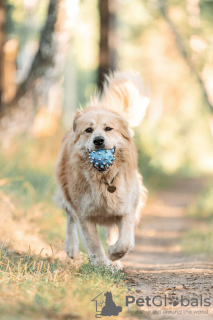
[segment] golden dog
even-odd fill
[[[97,95],[91,99],[89,106],[84,111],[78,110],[74,119],[72,128],[64,137],[56,165],[56,175],[58,184],[57,203],[67,212],[67,226],[65,244],[65,250],[70,258],[74,258],[78,252],[79,243],[77,229],[79,228],[90,258],[94,265],[102,263],[110,265],[113,261],[117,261],[117,266],[121,268],[119,260],[128,252],[134,248],[134,227],[146,198],[146,190],[143,186],[142,179],[137,168],[137,153],[130,128],[139,124],[149,103],[149,99],[143,96],[144,89],[142,80],[136,72],[119,73],[117,72],[106,78],[102,95]],[[114,164],[98,171],[91,163],[89,159],[89,151],[101,149],[114,149]],[[96,228],[97,224],[106,226],[108,230],[108,260],[103,249]]]

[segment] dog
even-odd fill
[[[84,110],[77,110],[71,130],[65,136],[62,143],[56,165],[56,175],[58,187],[57,196],[57,204],[67,212],[67,225],[65,243],[65,249],[69,258],[75,258],[79,251],[78,228],[87,249],[89,258],[94,265],[101,264],[110,265],[114,262],[120,270],[122,266],[119,260],[128,252],[134,248],[134,228],[146,199],[146,189],[143,185],[142,178],[137,169],[137,151],[134,142],[132,128],[138,125],[144,116],[147,107],[150,99],[144,95],[144,87],[142,79],[137,72],[130,71],[128,72],[115,72],[105,78],[102,94],[96,94]],[[108,259],[100,241],[96,227],[97,224],[107,227],[108,233]],[[110,151],[112,159],[110,164],[99,165],[98,161],[94,164],[94,155]]]

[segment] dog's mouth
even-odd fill
[[[89,158],[90,162],[93,166],[98,172],[107,172],[112,165],[113,165],[115,158],[115,148],[111,148],[113,149],[106,149],[90,150],[89,153]]]
[[[110,169],[108,168],[97,168],[97,171],[100,172],[106,172]]]

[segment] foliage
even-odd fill
[[[40,31],[44,23],[46,17],[46,13],[48,2],[47,0],[42,1],[38,1],[38,5],[34,4],[30,5],[30,3],[26,1],[26,3],[22,0],[8,0],[6,4],[7,11],[6,22],[6,29],[7,37],[10,38],[16,36],[19,40],[21,49],[25,45],[30,41],[34,39],[34,40],[38,40]]]
[[[191,14],[186,2],[181,0],[171,0],[163,2],[188,55],[188,59],[184,59],[176,43],[174,34],[160,11],[160,1],[119,1],[118,19],[117,23],[118,31],[118,69],[123,70],[131,68],[138,70],[143,76],[145,83],[148,83],[151,90],[151,103],[147,116],[138,131],[137,144],[139,148],[140,158],[146,163],[138,162],[145,176],[149,182],[149,171],[161,173],[162,179],[167,175],[181,174],[194,175],[198,172],[205,173],[212,171],[212,159],[211,136],[208,126],[209,118],[208,111],[200,83],[190,69],[188,64],[189,60],[202,77],[211,101],[211,78],[212,62],[211,27],[212,23],[211,14],[213,7],[211,1],[200,0],[194,19],[198,22],[197,28],[193,26]],[[70,52],[66,62],[64,84],[64,113],[63,117],[66,126],[70,127],[75,109],[80,105],[85,106],[91,96],[95,92],[98,64],[99,19],[97,1],[84,0],[79,2],[79,10],[77,19],[72,31],[72,40],[70,46]],[[14,36],[19,38],[21,43],[18,61],[21,69],[26,62],[25,56],[30,55],[27,45],[31,40],[38,42],[39,33],[44,23],[47,5],[47,1],[40,1],[29,11],[22,0],[17,1],[11,0],[7,3],[14,9],[8,10],[7,32],[9,37]],[[36,20],[30,19],[32,13],[36,16]],[[32,22],[29,29],[29,20]]]

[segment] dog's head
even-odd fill
[[[148,104],[148,98],[143,97],[143,84],[142,80],[138,74],[133,72],[128,73],[115,73],[106,78],[102,95],[96,95],[91,100],[91,105],[94,107],[88,107],[83,111],[78,110],[73,123],[74,138],[74,142],[78,150],[85,151],[92,151],[100,149],[115,149],[115,160],[113,164],[122,165],[120,164],[128,162],[134,166],[136,166],[137,162],[136,151],[134,152],[134,145],[129,126],[134,127],[140,122],[144,115]],[[106,172],[108,169],[104,168],[102,171]]]
[[[120,148],[124,148],[128,140],[130,140],[131,136],[127,121],[121,116],[111,111],[97,108],[90,107],[83,111],[78,110],[73,123],[73,130],[75,134],[75,142],[80,149],[90,150],[106,149],[110,149],[115,148],[115,151]]]

